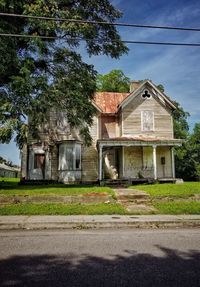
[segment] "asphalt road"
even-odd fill
[[[158,287],[168,286],[172,287],[177,286],[200,286],[200,229],[152,230],[131,229],[129,230],[98,230],[44,231],[12,231],[0,233],[0,286],[9,286],[38,287],[93,286],[109,287],[126,286],[145,286]]]

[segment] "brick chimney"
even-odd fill
[[[137,80],[132,80],[130,83],[130,93],[134,91],[140,86],[143,81],[144,80],[139,80],[135,81]]]

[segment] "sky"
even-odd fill
[[[109,72],[113,69],[120,69],[132,80],[150,79],[156,84],[162,84],[165,88],[165,93],[173,99],[180,103],[184,110],[191,114],[188,120],[191,130],[196,122],[200,122],[200,47],[192,47],[164,46],[128,44],[129,53],[116,60],[102,55],[89,57],[86,53],[84,48],[80,49],[83,60],[90,64],[93,64],[95,69],[101,74],[105,74]],[[130,23],[147,25],[186,27],[200,28],[200,1],[198,0],[138,0],[112,0],[111,3],[124,14],[118,22]],[[168,30],[119,27],[118,30],[123,40],[148,41],[200,43],[200,32],[196,32]],[[14,142],[7,145],[0,145],[0,155],[16,164],[20,164],[19,152]]]

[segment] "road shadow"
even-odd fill
[[[116,256],[110,259],[85,255],[78,261],[74,261],[75,256],[71,254],[67,256],[51,256],[45,255],[37,256],[14,256],[0,261],[0,286],[46,287],[64,287],[89,286],[93,287],[97,286],[106,287],[129,286],[173,287],[178,286],[183,287],[188,286],[193,287],[200,286],[200,252],[193,250],[189,252],[181,252],[176,250],[164,248],[159,246],[163,253],[160,257],[149,254],[139,254],[129,251],[127,252],[127,256]]]

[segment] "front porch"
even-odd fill
[[[122,139],[115,139],[99,140],[97,144],[98,146],[98,153],[99,163],[98,174],[99,182],[113,180],[117,181],[122,180],[127,180],[132,182],[137,181],[153,181],[162,180],[171,181],[175,180],[174,146],[180,146],[182,142],[179,140],[163,140],[158,139],[154,140],[150,139],[146,140],[129,139],[120,138]]]

